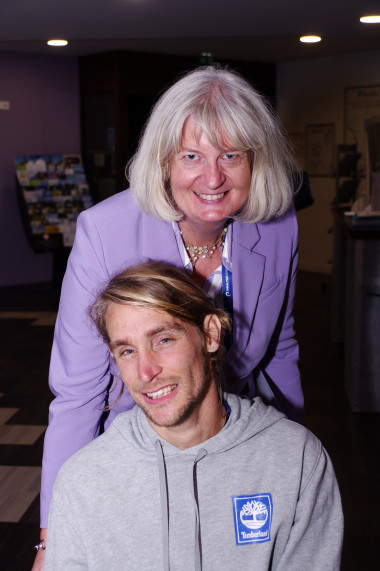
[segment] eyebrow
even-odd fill
[[[147,331],[143,334],[146,338],[151,339],[157,335],[163,332],[183,332],[186,330],[182,325],[174,323],[165,323],[155,328]],[[124,339],[119,339],[112,342],[109,345],[110,350],[113,351],[118,347],[130,344],[127,337]]]
[[[180,147],[178,153],[186,152],[193,153],[198,153],[201,152],[197,149],[190,147]]]
[[[226,147],[219,149],[221,153],[221,154],[230,152],[233,153],[238,154],[236,153],[245,154],[248,152],[243,150],[233,147],[235,146],[230,146],[232,147]],[[181,147],[177,152],[177,154],[185,153],[202,154],[202,151],[199,150],[195,148],[189,147]]]

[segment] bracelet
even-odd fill
[[[46,538],[42,538],[38,544],[34,546],[34,549],[37,551],[42,550],[46,550],[46,545],[43,544],[43,542],[46,542]]]

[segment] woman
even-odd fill
[[[42,527],[46,526],[52,487],[58,470],[66,458],[97,436],[109,383],[118,376],[106,347],[89,324],[86,311],[98,290],[117,272],[128,266],[148,259],[161,260],[186,269],[214,300],[233,314],[233,332],[227,348],[225,374],[228,390],[252,396],[258,391],[293,418],[301,419],[303,400],[297,364],[298,346],[295,340],[292,315],[297,257],[297,224],[292,204],[295,163],[279,124],[261,96],[240,76],[222,69],[207,67],[198,69],[182,78],[163,95],[155,107],[147,124],[137,152],[129,166],[130,191],[121,192],[79,216],[75,241],[63,283],[50,369],[50,386],[56,397],[50,407],[50,421],[45,440],[41,497]],[[106,427],[117,413],[133,406],[132,398],[126,392],[106,419]]]

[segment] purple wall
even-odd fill
[[[10,101],[10,111],[0,110],[0,286],[34,283],[50,281],[52,276],[52,254],[34,254],[25,236],[20,217],[16,193],[14,163],[14,154],[40,154],[80,153],[80,116],[78,59],[65,57],[59,55],[43,56],[2,52],[0,56],[0,101]]]

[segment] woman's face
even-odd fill
[[[170,165],[170,183],[173,197],[178,209],[183,216],[183,220],[189,223],[202,226],[206,223],[215,223],[224,221],[238,212],[248,199],[250,188],[252,166],[250,153],[240,151],[228,146],[222,150],[214,147],[209,140],[204,132],[200,131],[193,119],[189,117],[186,122],[183,131],[182,142],[180,151],[174,155]]]

